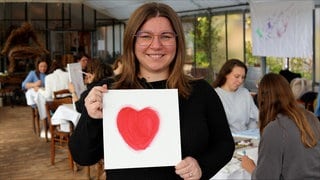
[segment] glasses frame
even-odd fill
[[[171,31],[165,32],[163,32],[159,34],[155,34],[145,31],[138,31],[137,33],[133,35],[136,39],[136,43],[141,46],[150,46],[153,42],[155,38],[155,36],[161,37],[159,36],[163,35],[168,34],[174,35],[173,36],[172,40],[173,39],[175,40],[173,44],[167,44],[163,42],[163,39],[162,41],[160,37],[159,40],[161,44],[161,45],[166,46],[171,46],[176,45],[176,38],[178,35],[174,32],[169,32]],[[143,33],[145,33],[151,36],[152,38],[150,42],[151,43],[146,44],[142,44],[138,43],[138,38],[139,38],[143,37],[140,35]]]

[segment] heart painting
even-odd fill
[[[119,112],[117,116],[117,126],[120,133],[124,140],[129,146],[135,150],[145,150],[150,144],[153,140],[158,131],[159,127],[160,120],[157,112],[151,108],[148,107],[141,110],[136,110],[130,107],[123,107]]]

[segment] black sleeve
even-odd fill
[[[84,108],[78,123],[73,133],[70,138],[69,144],[69,148],[72,156],[75,162],[82,166],[92,165],[98,162],[103,156],[103,134],[102,119],[93,119],[89,117],[85,108]]]
[[[92,165],[99,161],[103,156],[103,123],[102,119],[94,119],[89,116],[86,109],[84,105],[84,99],[90,91],[94,86],[100,86],[103,84],[107,84],[109,85],[113,82],[109,80],[102,80],[89,88],[81,94],[81,98],[76,102],[77,112],[81,112],[81,116],[77,125],[70,139],[69,144],[69,148],[74,161],[80,165]],[[78,111],[78,107],[79,109],[81,111]]]
[[[209,131],[209,143],[207,149],[198,157],[200,166],[201,166],[203,175],[201,179],[209,179],[213,176],[223,167],[230,161],[233,155],[235,149],[235,145],[228,123],[225,111],[222,103],[218,95],[212,87],[205,85],[207,83],[201,83],[201,87],[197,88],[204,97],[207,105],[207,109],[206,109],[208,121],[207,120]]]

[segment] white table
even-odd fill
[[[246,147],[248,148],[244,148],[238,149],[236,150],[233,157],[217,174],[210,179],[212,180],[217,179],[221,180],[222,179],[228,179],[232,180],[237,179],[243,179],[241,180],[251,179],[251,174],[250,174],[245,170],[241,167],[241,162],[239,159],[243,154],[243,150],[245,150],[247,155],[257,163],[258,149],[258,147]]]
[[[260,137],[259,134],[259,130],[257,129],[250,129],[252,130],[248,130],[241,132],[237,133],[233,133],[233,136],[236,142],[243,140],[243,142],[247,142],[244,140],[249,140],[253,144],[252,145],[241,148],[236,148],[232,159],[216,174],[209,180],[213,180],[218,179],[220,180],[222,179],[226,180],[227,179],[232,180],[236,179],[247,180],[251,179],[251,174],[249,173],[241,167],[241,162],[239,159],[244,155],[244,151],[249,158],[253,159],[256,164],[257,164],[258,154],[258,145]]]

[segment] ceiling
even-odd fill
[[[117,19],[122,20],[128,19],[131,14],[135,9],[141,5],[146,2],[150,2],[150,0],[84,0],[83,3],[88,6],[100,12],[109,16]],[[183,12],[201,9],[220,7],[232,6],[241,5],[245,5],[250,0],[156,0],[156,2],[160,2],[165,3],[171,6],[177,12]]]
[[[127,20],[135,9],[144,3],[149,2],[153,2],[151,1],[165,3],[171,6],[177,12],[180,14],[188,13],[192,13],[192,11],[201,10],[205,10],[209,8],[212,9],[216,8],[217,9],[233,9],[237,8],[238,9],[243,7],[248,8],[249,2],[254,1],[261,1],[265,2],[269,1],[281,1],[279,0],[0,0],[0,2],[45,2],[49,3],[52,2],[58,3],[56,2],[64,3],[62,2],[69,3],[82,3],[89,7],[95,9],[99,12],[106,15],[119,20]],[[311,0],[315,2],[315,6],[320,6],[320,0]],[[289,1],[299,1],[297,0],[286,0]]]

